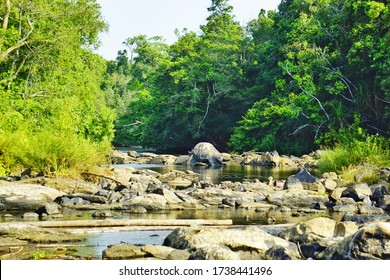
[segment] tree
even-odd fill
[[[32,1],[26,0],[5,1],[0,11],[2,23],[0,38],[0,111],[3,117],[0,121],[1,142],[0,154],[9,154],[11,149],[4,144],[18,133],[21,142],[15,142],[14,145],[31,145],[35,141],[42,144],[42,149],[48,148],[45,143],[66,137],[72,140],[72,145],[89,142],[94,143],[108,143],[113,135],[113,113],[105,104],[103,94],[99,87],[105,68],[105,64],[102,58],[90,51],[98,44],[98,33],[106,29],[106,25],[100,15],[100,6],[93,0],[80,0],[76,1],[58,0],[53,1],[43,0]],[[15,164],[31,165],[24,160],[28,156],[19,154]],[[59,166],[52,161],[46,163],[55,169]],[[47,135],[51,135],[53,140],[46,139]],[[42,155],[47,151],[41,151]]]

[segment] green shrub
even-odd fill
[[[369,135],[363,140],[354,140],[348,143],[340,144],[331,149],[326,149],[326,151],[320,158],[318,165],[321,172],[329,172],[331,171],[340,173],[344,170],[351,167],[366,164],[372,164],[379,167],[390,166],[390,139],[374,135]]]
[[[41,172],[48,176],[71,175],[77,174],[81,170],[89,166],[107,162],[108,153],[110,149],[110,145],[108,141],[98,143],[90,141],[74,134],[68,134],[64,132],[47,131],[33,133],[29,132],[21,132],[10,134],[2,134],[0,137],[0,172],[4,174],[10,172],[11,170],[29,168],[34,171]]]

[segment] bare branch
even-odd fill
[[[5,61],[11,52],[13,52],[13,51],[18,49],[27,44],[27,41],[22,41],[24,42],[19,42],[13,46],[9,48],[0,54],[0,61]]]
[[[311,126],[313,125],[308,124],[304,124],[306,125],[303,125],[297,128],[294,132],[289,134],[290,135],[295,135],[301,130],[305,128],[306,127]]]
[[[7,31],[8,27],[8,25],[11,9],[11,5],[10,0],[5,0],[5,4],[6,8],[5,15],[3,21],[3,25],[2,27],[4,32]]]
[[[298,85],[301,90],[315,100],[316,100],[319,105],[321,109],[324,113],[327,119],[330,120],[330,118],[328,114],[322,104],[320,100],[315,96],[309,92],[304,89],[302,85],[298,82],[297,83]],[[287,63],[286,64],[285,69],[289,76],[294,80],[296,80],[295,79],[291,72],[289,71]]]

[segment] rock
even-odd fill
[[[59,214],[62,207],[58,204],[53,202],[47,204],[43,207],[37,210],[36,212],[41,215],[44,213],[48,215],[54,215]]]
[[[174,164],[177,165],[187,165],[189,162],[190,156],[186,155],[182,155],[182,156],[177,157]]]
[[[300,257],[296,244],[287,241],[278,237],[273,236],[262,230],[256,227],[249,227],[243,230],[199,228],[193,228],[177,229],[167,236],[162,245],[169,246],[178,249],[189,249],[195,252],[191,255],[191,259],[232,259],[236,260],[245,259],[265,259],[268,250],[275,246],[279,246],[285,248],[290,259],[299,259]]]
[[[231,207],[235,207],[236,205],[236,200],[232,198],[223,198],[222,201],[221,201],[223,205],[226,205]]]
[[[173,188],[177,189],[182,188],[186,188],[191,186],[192,185],[192,181],[189,180],[184,178],[174,178],[176,179],[167,182],[167,184]]]
[[[361,224],[372,222],[382,221],[386,221],[390,220],[390,216],[386,214],[372,215],[358,215],[350,213],[351,214],[346,214],[343,216],[342,221],[351,221],[356,223]]]
[[[129,157],[126,153],[122,153],[122,152],[116,150],[112,150],[110,153],[111,160],[113,164],[128,164],[130,160]]]
[[[145,257],[146,253],[141,251],[138,247],[132,244],[122,243],[121,244],[111,245],[109,245],[107,249],[105,249],[102,253],[102,258],[108,260],[121,260],[136,259]]]
[[[372,195],[372,191],[369,186],[365,183],[361,184],[358,184],[351,187],[349,187],[343,191],[341,196],[344,197],[348,197],[353,198],[356,202],[361,201],[367,196],[371,196]]]
[[[297,190],[304,190],[304,188],[302,184],[299,179],[294,176],[289,176],[285,182],[283,188],[285,190],[292,190],[290,189]]]
[[[386,211],[390,211],[390,195],[384,195],[382,199],[381,199],[379,203],[381,208],[385,210]]]
[[[66,178],[44,178],[43,181],[44,186],[56,189],[60,191],[64,192],[68,194],[76,193],[80,193],[93,195],[99,191],[99,187],[96,185],[92,183],[81,180],[70,179]]]
[[[265,254],[265,258],[269,260],[292,260],[292,257],[290,252],[285,248],[281,246],[274,246],[267,250]]]
[[[176,249],[170,247],[147,244],[140,249],[145,253],[146,253],[146,256],[150,256],[154,257],[158,259],[165,260],[169,259],[169,255]]]
[[[327,172],[322,174],[322,178],[326,179],[330,179],[334,181],[338,180],[338,175],[334,172]]]
[[[221,153],[223,163],[224,162],[230,162],[232,160],[232,156],[230,154],[226,153]]]
[[[311,183],[315,183],[317,180],[317,178],[313,176],[304,168],[303,168],[295,175],[294,175],[300,182]]]
[[[322,253],[318,257],[322,259],[353,260],[379,260],[390,259],[390,222],[379,222],[377,223],[369,224],[364,226],[351,236],[347,237],[341,241],[330,246]]]
[[[358,202],[357,205],[358,209],[358,213],[361,214],[371,214],[369,215],[378,214],[384,214],[384,210],[381,208],[376,207],[371,205],[369,205],[363,202]]]
[[[24,213],[22,216],[23,219],[26,220],[37,220],[39,219],[39,215],[36,213],[30,212],[26,212],[28,213]]]
[[[175,194],[176,193],[167,189],[162,189],[164,198],[165,198],[168,203],[172,204],[176,204],[184,202]]]
[[[167,259],[170,260],[188,260],[190,257],[190,253],[186,250],[179,250],[175,249],[169,254]]]
[[[39,185],[31,184],[9,183],[0,183],[0,209],[5,209],[9,210],[14,209],[29,209],[34,210],[44,206],[48,203],[53,202],[57,198],[66,194],[55,189],[50,188]]]
[[[241,259],[240,255],[236,252],[233,251],[225,245],[209,244],[209,245],[198,248],[197,249],[197,250],[190,255],[189,260],[239,260]]]
[[[162,195],[152,194],[144,194],[146,195],[139,196],[132,198],[124,203],[124,205],[131,206],[141,206],[146,209],[149,210],[158,210],[169,209],[167,200]]]
[[[189,160],[191,165],[195,165],[198,163],[203,163],[208,165],[209,166],[221,166],[223,161],[222,156],[219,152],[212,144],[206,142],[203,142],[199,143],[194,147],[190,153],[190,158]]]
[[[278,166],[281,167],[292,167],[296,168],[297,166],[297,164],[292,160],[288,157],[286,156],[281,156],[279,162]]]
[[[76,198],[80,198],[84,201],[88,201],[91,203],[106,204],[107,202],[107,198],[103,196],[95,195],[91,195],[79,193],[75,193],[77,194],[67,195],[67,197],[71,199]],[[74,203],[77,204],[77,203],[78,202]]]
[[[96,218],[105,219],[105,218],[109,218],[113,217],[112,213],[110,211],[104,210],[97,210],[99,211],[95,211],[92,215],[92,217]]]
[[[145,152],[143,152],[139,154],[139,157],[144,158],[154,158],[158,156],[157,154],[153,153]]]
[[[339,222],[336,224],[335,231],[335,236],[340,236],[345,237],[349,236],[353,234],[358,230],[358,226],[355,222],[349,221],[345,221],[343,222]]]
[[[175,164],[176,160],[176,156],[170,155],[158,155],[155,157],[151,158],[151,160],[147,163],[152,164],[168,165],[172,165]]]
[[[272,151],[274,152],[266,152],[263,154],[259,156],[258,156],[252,160],[252,165],[261,166],[275,166],[273,167],[279,166],[280,161],[280,157],[277,151]]]
[[[336,212],[350,213],[354,213],[358,210],[357,209],[356,205],[348,204],[342,204],[340,205],[336,205],[333,207],[333,211]]]
[[[329,178],[324,180],[323,179],[322,183],[324,186],[327,193],[332,193],[337,187],[337,182],[332,179]]]
[[[285,231],[281,233],[281,237],[294,242],[308,243],[319,240],[325,238],[334,237],[336,222],[333,220],[328,218],[318,217],[305,222],[299,223],[291,228],[290,228]]]
[[[132,150],[130,151],[128,151],[127,155],[132,158],[137,158],[138,157],[138,153],[136,151]]]
[[[125,204],[120,207],[120,210],[124,210],[129,213],[138,214],[142,214],[147,213],[147,209],[141,206],[133,205],[127,205]]]
[[[61,232],[53,229],[46,229],[39,227],[30,225],[29,223],[17,223],[14,222],[10,223],[0,223],[0,236],[15,238],[33,243],[49,243],[72,242],[81,242],[81,237],[68,233]]]
[[[330,196],[330,198],[334,200],[335,201],[337,201],[341,199],[343,192],[348,188],[342,187],[337,187],[339,188],[335,188],[332,192]]]

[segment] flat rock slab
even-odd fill
[[[13,209],[17,210],[24,209],[34,210],[54,201],[58,197],[65,195],[65,193],[52,188],[50,188],[35,184],[6,183],[2,183],[4,184],[0,184],[0,209],[5,209],[9,210]]]

